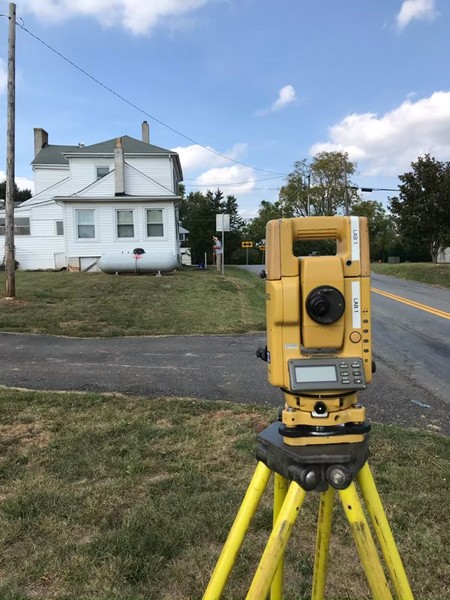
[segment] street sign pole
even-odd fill
[[[225,250],[224,243],[224,238],[225,240],[224,231],[224,213],[222,213],[221,216],[221,220],[222,240],[222,254],[221,269],[221,273],[223,277],[224,275]]]

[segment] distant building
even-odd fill
[[[87,146],[50,145],[47,131],[39,128],[34,129],[34,144],[35,156],[32,162],[35,186],[35,195],[15,209],[15,251],[20,269],[48,269],[95,270],[98,258],[108,252],[132,252],[137,246],[146,252],[173,253],[181,263],[178,209],[180,199],[178,187],[183,178],[179,156],[175,152],[149,144],[149,126],[145,121],[142,125],[142,140],[124,136]],[[5,219],[4,210],[0,210],[0,254],[4,256],[4,239]]]

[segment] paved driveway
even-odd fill
[[[2,358],[0,373],[0,385],[42,390],[90,390],[140,395],[150,398],[165,396],[186,397],[262,404],[277,407],[283,403],[283,392],[267,384],[266,363],[255,357],[256,348],[265,344],[265,335],[187,336],[98,339],[84,339],[18,334],[0,334],[0,351]],[[447,405],[438,397],[426,393],[384,362],[381,357],[377,357],[378,370],[374,382],[359,397],[368,410],[368,415],[371,420],[438,430],[450,436]]]

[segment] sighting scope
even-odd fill
[[[370,426],[365,421],[365,409],[357,404],[357,392],[363,390],[372,379],[372,365],[370,307],[370,265],[367,221],[365,217],[307,217],[273,220],[266,225],[266,299],[267,345],[263,358],[267,360],[269,383],[284,390],[286,404],[282,414],[282,425],[280,429],[286,443],[292,445],[305,445],[362,441]],[[329,256],[315,255],[303,256],[294,254],[294,244],[302,249],[303,242],[333,239],[336,243],[336,254]]]

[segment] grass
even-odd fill
[[[87,337],[107,337],[145,335],[246,333],[265,329],[265,302],[264,283],[257,277],[239,268],[227,268],[224,277],[215,270],[182,270],[161,277],[125,275],[117,276],[100,273],[39,272],[16,272],[16,301],[7,301],[0,296],[0,331]],[[0,276],[0,288],[4,291],[4,272]]]
[[[246,333],[265,330],[265,301],[264,282],[254,275],[238,268],[227,267],[224,278],[215,270],[184,269],[162,277],[125,275],[117,276],[95,273],[41,272],[16,272],[16,300],[6,301],[3,293],[0,297],[0,331],[72,336],[77,337],[115,337],[119,336]],[[389,265],[376,263],[372,266],[374,272],[450,288],[450,265],[416,264]],[[4,290],[4,273],[0,273],[0,290]]]
[[[411,280],[425,284],[443,287],[450,288],[450,264],[418,263],[384,264],[375,263],[371,266],[373,272],[384,275],[388,275],[402,279]]]
[[[22,392],[2,389],[0,393],[0,542],[3,549],[0,560],[0,598],[7,600],[55,599],[66,600],[193,600],[201,597],[256,464],[254,459],[255,435],[274,419],[273,411],[259,407],[163,398],[155,401],[111,395]],[[450,598],[449,521],[450,440],[435,434],[375,425],[371,443],[371,466],[415,596],[423,600]],[[330,600],[361,600],[371,598],[342,510],[336,502],[326,597]],[[303,506],[287,550],[285,600],[305,600],[310,597],[318,494],[310,493]],[[271,527],[271,492],[266,492],[224,596],[230,600],[244,597]]]

